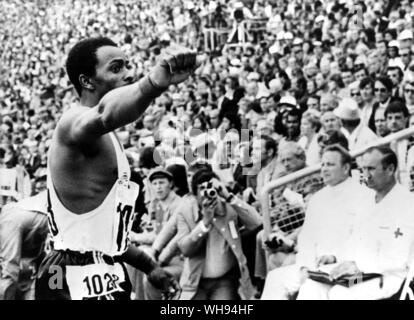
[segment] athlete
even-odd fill
[[[103,37],[86,39],[79,42],[70,50],[66,64],[67,73],[80,98],[80,104],[64,112],[56,127],[48,156],[48,219],[54,246],[42,263],[36,283],[36,299],[129,299],[131,287],[124,264],[128,263],[146,273],[150,282],[167,296],[179,290],[179,286],[172,276],[159,267],[150,257],[130,244],[128,237],[132,222],[135,202],[139,192],[138,186],[130,180],[130,168],[122,147],[114,134],[114,130],[135,121],[145,110],[152,101],[171,85],[184,81],[201,63],[195,52],[184,48],[176,48],[168,51],[153,69],[139,81],[135,81],[132,68],[126,56],[112,40]]]

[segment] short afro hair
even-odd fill
[[[112,46],[117,47],[116,43],[110,39],[105,37],[99,37],[95,38],[90,38],[82,40],[75,45],[70,51],[66,63],[66,70],[69,78],[71,82],[74,86],[78,94],[81,95],[82,91],[82,87],[78,77],[82,74],[89,77],[94,76],[96,71],[97,59],[96,53],[99,48],[105,46]]]

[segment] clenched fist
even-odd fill
[[[156,87],[165,88],[172,84],[177,84],[186,80],[192,72],[193,72],[200,66],[203,61],[202,57],[197,55],[196,51],[181,47],[175,46],[167,49],[158,63],[151,71],[149,75],[151,81]]]

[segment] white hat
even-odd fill
[[[400,47],[400,45],[398,41],[393,40],[389,42],[388,45],[389,49],[391,47],[395,47],[399,49]]]
[[[398,40],[402,41],[405,40],[411,39],[412,41],[413,37],[414,39],[412,31],[408,29],[404,30],[400,33],[400,34],[398,38]]]
[[[285,32],[283,31],[281,31],[277,33],[276,38],[278,41],[284,40],[285,38]]]
[[[300,38],[295,38],[293,41],[292,45],[294,46],[298,45],[302,45],[303,44],[303,40]]]
[[[260,75],[256,72],[250,72],[247,76],[247,80],[250,81],[254,80],[258,81],[260,79]]]
[[[284,39],[287,40],[292,40],[293,38],[293,34],[290,32],[285,32],[284,35]]]
[[[360,119],[360,110],[356,101],[352,98],[343,98],[340,102],[338,106],[333,112],[338,118],[345,120],[356,120]]]
[[[274,54],[279,52],[278,47],[276,44],[274,44],[270,47],[269,48],[269,53],[273,55]]]
[[[292,96],[287,95],[287,96],[282,97],[279,102],[279,105],[284,104],[290,105],[295,107],[297,106],[297,102],[295,98]]]
[[[232,66],[239,67],[242,65],[240,59],[236,58],[235,58],[231,60],[230,63]]]
[[[401,69],[401,71],[404,71],[404,67],[405,68],[403,63],[401,59],[400,58],[396,58],[394,59],[390,59],[388,63],[388,67],[395,68],[393,67],[397,67]]]

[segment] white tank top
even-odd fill
[[[129,242],[128,236],[131,228],[134,215],[134,208],[139,189],[138,185],[130,180],[130,169],[128,161],[114,133],[109,133],[115,149],[117,161],[118,173],[118,178],[103,202],[95,209],[89,212],[82,214],[76,214],[68,210],[60,201],[55,190],[49,166],[48,171],[47,185],[48,189],[48,214],[49,226],[54,242],[54,248],[57,250],[65,250],[67,249],[80,252],[93,251],[101,252],[107,255],[112,256],[120,255],[128,248]]]

